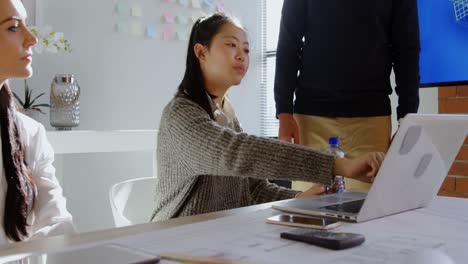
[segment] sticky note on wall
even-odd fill
[[[119,21],[117,22],[115,27],[117,32],[121,33],[125,33],[128,32],[128,27],[126,21]]]
[[[176,18],[177,22],[182,25],[188,24],[189,22],[189,18],[187,16],[180,14],[178,14]]]
[[[164,27],[163,36],[163,40],[166,41],[170,41],[174,40],[175,36],[175,34],[172,28],[166,27],[165,29]]]
[[[187,31],[183,29],[178,29],[176,33],[177,39],[183,41],[187,41],[189,39],[189,35]]]
[[[135,36],[139,36],[137,37],[143,36],[144,32],[144,27],[142,22],[140,21],[131,21],[129,25],[130,29],[130,33]]]
[[[200,0],[191,0],[192,4],[193,9],[194,8],[198,8],[197,9],[201,8],[201,5]]]
[[[181,6],[188,7],[190,3],[190,1],[188,0],[180,0],[178,1]]]
[[[149,38],[153,39],[157,39],[158,35],[157,29],[156,25],[150,24],[146,26],[146,36]]]
[[[163,22],[166,24],[174,24],[175,22],[174,14],[169,11],[167,11],[163,13]]]
[[[202,7],[207,9],[210,10],[210,11],[215,9],[215,5],[213,0],[203,0]]]
[[[135,6],[132,6],[131,11],[131,15],[134,17],[142,17],[143,13],[141,6],[137,5],[133,5]]]
[[[127,2],[125,1],[120,1],[116,4],[116,8],[115,9],[118,15],[121,16],[128,16],[129,12],[129,7]]]

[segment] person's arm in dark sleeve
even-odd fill
[[[393,66],[395,74],[396,84],[395,90],[398,96],[398,100],[397,115],[398,119],[402,118],[409,113],[417,113],[419,105],[419,84],[420,78],[419,67],[420,45],[419,28],[417,0],[395,0],[393,3],[392,42]]]
[[[307,4],[307,0],[285,0],[283,5],[279,37],[277,48],[276,61],[276,68],[274,90],[276,105],[276,114],[285,113],[293,113],[293,104],[294,92],[297,81],[298,70],[300,65],[306,21]]]

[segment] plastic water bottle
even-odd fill
[[[339,137],[330,137],[329,140],[329,146],[325,149],[325,153],[333,155],[337,158],[344,158],[345,155],[343,150],[339,147]],[[345,188],[345,184],[344,179],[342,176],[335,176],[334,181],[331,186],[325,186],[325,194],[330,194],[344,192]]]

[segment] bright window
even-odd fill
[[[262,84],[260,96],[261,96],[261,119],[260,132],[262,136],[277,137],[278,133],[278,121],[276,118],[276,111],[274,97],[274,87],[276,56],[276,50],[278,39],[283,1],[284,0],[262,0]]]

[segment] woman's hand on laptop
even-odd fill
[[[343,176],[349,178],[351,178],[365,182],[373,182],[374,179],[384,159],[385,154],[381,152],[371,152],[355,159],[347,159],[337,158],[335,161],[335,165],[334,174]]]
[[[297,194],[296,194],[295,198],[303,198],[317,196],[323,194],[325,191],[325,189],[323,185],[319,184],[314,184],[312,187],[307,190],[300,192]]]

